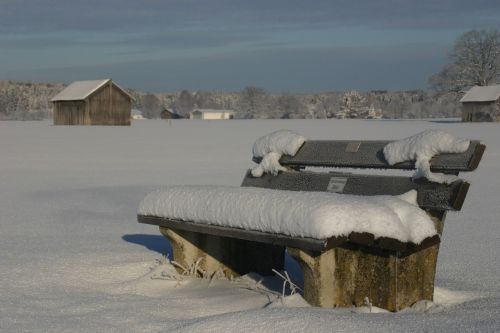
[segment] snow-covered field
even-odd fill
[[[500,124],[410,121],[320,120],[172,121],[134,121],[131,127],[56,127],[47,122],[0,122],[0,331],[59,332],[232,332],[320,332],[381,332],[414,331],[457,332],[474,331],[489,332],[500,331],[500,152]],[[174,271],[161,255],[170,251],[169,246],[156,227],[136,223],[137,206],[145,194],[162,185],[195,184],[239,185],[247,168],[252,167],[251,150],[255,139],[276,129],[292,129],[310,139],[385,139],[405,137],[429,128],[441,129],[456,136],[482,140],[488,146],[479,169],[463,176],[472,184],[462,212],[448,214],[438,265],[434,303],[398,313],[367,313],[370,309],[324,309],[305,307],[299,295],[280,301],[281,283],[280,279],[267,279],[259,286],[258,277],[250,276],[236,281],[174,280],[167,278]],[[287,267],[295,278],[300,279],[296,265],[289,260]]]

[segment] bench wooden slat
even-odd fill
[[[418,203],[421,208],[443,210],[461,210],[469,185],[466,181],[459,180],[449,185],[429,182],[424,179],[412,181],[410,177],[375,175],[365,175],[335,172],[331,173],[321,173],[305,171],[299,172],[283,172],[275,176],[266,174],[258,178],[253,177],[248,170],[241,186],[249,186],[263,188],[298,191],[319,191],[358,195],[399,195],[414,189],[418,191]]]
[[[304,143],[295,156],[283,156],[280,161],[280,164],[292,167],[314,166],[319,167],[341,167],[364,168],[405,169],[414,169],[414,162],[403,162],[391,166],[385,160],[383,153],[383,149],[390,141],[359,141],[353,140],[331,141],[311,140]],[[469,148],[465,153],[451,154],[442,154],[434,157],[431,161],[431,170],[435,172],[451,173],[454,174],[463,171],[471,171],[477,168],[484,152],[486,146],[477,141],[471,141]],[[259,164],[261,158],[254,157],[253,160]]]
[[[435,236],[425,239],[422,243],[418,245],[411,243],[403,243],[398,240],[384,237],[375,240],[373,235],[366,233],[351,233],[348,238],[343,236],[324,239],[317,239],[305,237],[293,237],[281,234],[269,233],[258,231],[250,230],[184,221],[176,220],[155,216],[138,215],[137,219],[139,223],[161,226],[175,230],[181,230],[195,232],[217,236],[235,238],[250,241],[303,249],[306,250],[322,252],[333,248],[350,244],[359,245],[365,247],[369,246],[384,250],[394,251],[400,253],[400,255],[406,255],[420,249],[434,245],[440,240],[439,236]]]
[[[374,235],[366,232],[358,233],[359,232],[354,232],[349,235],[349,240],[354,243],[366,246],[370,246],[374,244],[375,240]]]
[[[235,228],[199,223],[169,219],[156,216],[150,216],[138,215],[138,222],[147,224],[156,225],[177,230],[182,230],[196,232],[218,236],[236,238],[250,241],[266,243],[277,245],[295,247],[301,248],[314,251],[323,251],[329,246],[330,248],[335,247],[348,240],[344,237],[337,239],[321,240],[310,238],[298,238],[280,234],[268,233],[257,231]]]

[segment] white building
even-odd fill
[[[131,114],[131,118],[135,120],[139,120],[144,119],[144,118],[141,111],[136,109],[132,109]]]
[[[190,114],[190,119],[207,120],[218,120],[233,119],[234,117],[235,112],[232,110],[226,110],[206,109],[194,109]]]

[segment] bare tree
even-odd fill
[[[278,96],[277,101],[277,108],[281,114],[281,118],[304,118],[306,111],[304,106],[301,102],[296,96],[289,94]]]
[[[494,84],[500,79],[500,32],[497,30],[472,30],[461,35],[455,42],[451,57],[452,63],[447,65],[438,73],[432,76],[429,80],[430,85],[434,90],[441,91],[458,92],[468,87],[476,85],[483,86]]]
[[[160,112],[163,110],[161,101],[158,97],[153,94],[147,93],[142,99],[142,113],[145,118],[151,119],[155,118],[159,118],[160,114]]]
[[[241,94],[242,96],[242,103],[244,106],[248,111],[255,111],[265,98],[266,96],[266,92],[264,89],[252,86],[249,86],[244,88]]]
[[[179,96],[175,102],[174,105],[176,111],[180,114],[184,116],[187,116],[193,109],[196,103],[195,97],[188,91],[186,90],[182,90]]]

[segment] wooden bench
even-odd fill
[[[283,270],[285,250],[300,263],[304,279],[304,297],[311,305],[323,307],[346,307],[364,305],[367,299],[372,305],[394,311],[410,306],[420,300],[432,300],[439,244],[447,211],[457,211],[461,209],[469,187],[467,182],[458,180],[449,185],[428,182],[425,178],[414,181],[409,177],[403,176],[305,171],[305,167],[398,169],[409,170],[414,168],[413,162],[405,162],[390,166],[385,160],[382,150],[389,141],[307,141],[294,156],[283,156],[279,162],[291,170],[274,176],[267,174],[259,178],[253,178],[248,170],[241,186],[300,191],[321,191],[360,195],[399,195],[413,189],[418,192],[418,205],[430,215],[440,236],[429,237],[419,244],[405,243],[389,238],[377,238],[367,233],[352,233],[348,236],[325,239],[304,238],[196,223],[196,221],[178,221],[155,216],[138,216],[138,222],[160,226],[161,233],[169,239],[173,249],[173,260],[186,267],[198,262],[204,271],[211,273],[219,272],[228,277],[234,277],[254,271],[266,276],[272,274],[272,269]],[[471,171],[477,168],[485,148],[479,141],[472,141],[466,153],[437,155],[431,161],[431,171],[457,175],[462,171]],[[259,157],[253,160],[259,162]]]

